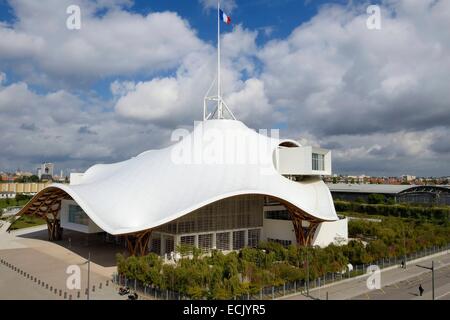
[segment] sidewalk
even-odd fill
[[[348,279],[310,290],[310,297],[307,297],[299,293],[280,298],[280,299],[295,300],[326,299],[326,294],[328,291],[328,300],[344,300],[359,296],[371,291],[367,287],[366,281],[369,275],[362,275],[354,278]],[[381,288],[421,275],[431,271],[415,266],[419,263],[426,266],[431,266],[431,261],[434,260],[436,270],[450,264],[450,254],[447,250],[433,255],[413,260],[407,262],[407,268],[403,269],[398,266],[394,266],[381,270]]]

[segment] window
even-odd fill
[[[234,231],[233,234],[233,250],[237,250],[242,249],[245,245],[245,231]]]
[[[165,245],[166,249],[165,247],[165,253],[168,253],[176,251],[174,249],[174,238],[172,237],[168,237],[167,239],[166,237]]]
[[[194,246],[195,242],[195,236],[181,236],[180,241],[180,243],[181,245]]]
[[[288,240],[274,239],[268,238],[267,240],[270,242],[275,242],[280,244],[285,247],[287,247],[291,245],[292,243],[292,241]]]
[[[322,154],[313,153],[312,156],[312,170],[321,171],[325,170],[324,169],[324,155]]]
[[[216,236],[216,248],[219,250],[230,250],[230,233],[228,232],[225,232],[221,233],[217,233]]]
[[[290,216],[287,210],[275,210],[273,211],[266,211],[265,214],[265,218],[267,219],[286,220],[291,220]]]
[[[199,248],[206,251],[212,248],[212,234],[202,234],[198,236]]]
[[[253,248],[257,247],[260,240],[260,229],[251,229],[249,230],[248,231],[248,246]]]
[[[153,238],[151,241],[151,252],[155,253],[159,255],[161,254],[161,240],[158,236],[158,238]]]
[[[68,222],[76,224],[83,225],[87,226],[89,223],[89,219],[88,217],[80,207],[76,205],[69,205],[69,211]]]

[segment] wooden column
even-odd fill
[[[152,231],[153,230],[149,229],[147,230],[125,235],[125,241],[126,239],[128,251],[130,255],[139,256],[143,256],[147,254],[148,250],[148,246]]]
[[[48,237],[49,241],[57,241],[62,239],[62,229],[60,225],[60,220],[58,219],[49,219],[47,218],[46,220],[48,228]]]
[[[296,235],[297,245],[302,246],[311,246],[313,238],[316,230],[321,221],[320,220],[308,215],[302,211],[295,207],[288,204],[284,204],[290,215],[294,228],[295,233]],[[307,228],[302,226],[303,221],[309,222],[309,226]]]

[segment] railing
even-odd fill
[[[304,294],[309,290],[322,287],[328,284],[366,274],[368,266],[376,265],[381,269],[393,266],[399,266],[405,257],[401,257],[385,258],[375,262],[368,264],[357,265],[353,266],[353,270],[340,273],[328,273],[316,279],[310,279],[309,284],[309,288],[307,288],[308,284],[306,280],[300,280],[292,282],[287,282],[278,286],[270,286],[260,289],[258,293],[245,294],[232,298],[235,300],[273,300],[288,295],[298,293]],[[185,300],[189,298],[175,291],[161,289],[157,287],[143,284],[139,281],[135,279],[128,279],[124,276],[113,274],[113,282],[120,286],[128,287],[132,290],[139,293],[149,299],[170,300]],[[445,246],[440,247],[434,246],[424,250],[406,255],[406,264],[408,267],[408,261],[414,260],[442,252],[450,250],[450,243]]]

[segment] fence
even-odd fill
[[[313,289],[322,287],[328,284],[365,274],[369,265],[376,265],[381,269],[393,266],[400,266],[405,257],[399,257],[385,258],[369,264],[357,265],[353,266],[353,270],[348,270],[341,273],[328,273],[316,279],[310,279],[309,285],[305,279],[292,282],[287,282],[281,285],[264,287],[257,293],[250,294],[250,293],[234,297],[234,300],[273,300],[290,294],[299,293],[305,293]],[[151,299],[170,300],[185,300],[189,298],[174,291],[161,289],[150,285],[145,285],[135,279],[128,279],[124,276],[113,274],[113,282],[120,286],[127,286],[137,292]],[[445,246],[439,247],[436,246],[406,255],[406,264],[408,267],[408,261],[414,260],[441,252],[450,250],[450,243]]]

